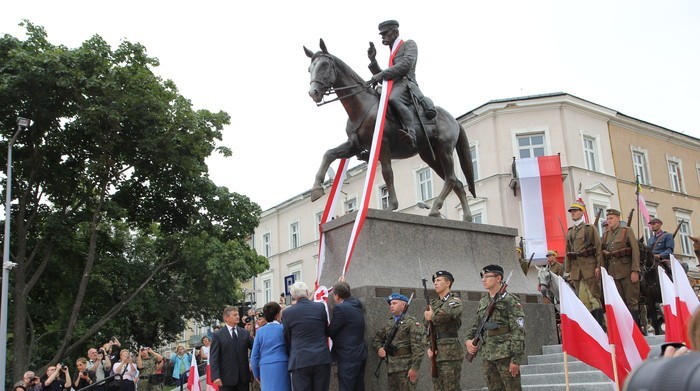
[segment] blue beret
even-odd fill
[[[397,293],[392,293],[392,294],[388,296],[386,300],[389,304],[394,300],[400,300],[405,302],[409,302],[409,298],[404,295]]]

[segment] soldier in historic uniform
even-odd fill
[[[600,269],[603,265],[600,237],[594,225],[585,222],[583,215],[586,207],[582,204],[574,201],[569,209],[574,224],[568,230],[566,236],[566,247],[565,270],[569,275],[569,279],[573,282],[578,294],[580,295],[580,285],[584,283],[597,305],[587,307],[599,324],[604,325],[604,315],[601,305]]]
[[[520,366],[525,356],[525,325],[524,314],[518,298],[507,291],[504,296],[496,297],[503,283],[504,272],[502,267],[498,265],[488,265],[481,270],[482,283],[487,292],[480,301],[475,319],[468,331],[465,345],[468,351],[473,354],[477,352],[477,348],[473,343],[476,333],[489,305],[494,299],[498,299],[483,336],[484,340],[478,351],[482,358],[482,370],[489,390],[521,390]]]
[[[609,227],[603,236],[603,254],[605,258],[608,273],[615,281],[617,289],[631,313],[637,325],[641,327],[638,300],[639,302],[640,288],[639,284],[640,276],[640,259],[639,248],[632,227],[621,227],[620,220],[620,211],[609,208],[606,212],[606,219]]]
[[[670,266],[669,262],[671,253],[673,254],[675,245],[674,241],[673,234],[667,232],[662,229],[663,222],[657,218],[652,218],[649,223],[652,230],[652,236],[648,238],[647,245],[652,251],[657,262],[664,264],[667,271],[670,271]]]
[[[458,339],[458,331],[461,325],[462,304],[460,299],[454,296],[451,290],[454,279],[453,275],[447,271],[437,271],[432,277],[435,290],[439,297],[431,301],[429,310],[425,311],[424,315],[426,322],[433,321],[433,330],[437,339],[437,353],[433,352],[430,348],[426,350],[430,359],[435,353],[439,377],[433,378],[433,390],[438,391],[445,391],[460,390],[461,366],[464,356],[463,349]]]
[[[412,316],[405,314],[399,323],[397,331],[391,343],[389,351],[384,349],[389,333],[400,318],[409,300],[405,295],[393,293],[387,299],[391,316],[383,328],[378,331],[375,337],[373,345],[379,357],[387,360],[388,390],[411,391],[415,390],[424,351],[424,326]]]
[[[554,250],[549,250],[546,255],[547,259],[547,265],[551,272],[559,276],[563,276],[564,271],[562,266],[557,260],[558,253]]]

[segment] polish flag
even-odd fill
[[[560,313],[562,341],[562,348],[564,353],[576,358],[587,364],[600,370],[611,379],[615,380],[611,351],[606,334],[571,288],[562,278],[555,276],[559,284]]]
[[[342,187],[347,173],[348,159],[341,159],[338,168],[338,174],[332,178],[332,184],[330,194],[328,198],[318,226],[320,239],[316,274],[315,289],[319,289],[321,275],[323,270],[323,266],[325,262],[325,234],[322,229],[322,225],[332,220],[336,206],[339,202],[339,197],[342,192]]]
[[[566,215],[560,157],[557,155],[532,158],[516,159],[516,166],[521,192],[524,227],[524,235],[528,253],[536,253],[533,259],[544,260],[549,250],[555,250],[560,254],[565,254],[565,240],[561,225],[566,222]]]
[[[685,340],[685,333],[678,318],[678,313],[676,305],[676,298],[674,285],[662,267],[657,267],[659,277],[659,281],[662,297],[662,307],[665,324],[665,342],[680,342]]]
[[[330,323],[330,318],[328,306],[328,302],[329,290],[324,286],[319,286],[316,290],[313,295],[313,302],[321,302],[324,306],[327,316]],[[329,336],[326,340],[330,350],[332,347],[332,340]]]
[[[684,269],[678,260],[671,253],[670,260],[672,267],[672,274],[675,291],[676,307],[679,321],[683,334],[683,340],[689,348],[692,348],[691,342],[687,332],[690,319],[700,304],[700,303],[691,286]]]
[[[616,286],[613,278],[609,276],[605,268],[601,268],[603,287],[603,294],[605,298],[606,316],[606,321],[608,333],[608,337],[611,344],[615,345],[619,382],[619,384],[623,384],[628,373],[630,372],[646,359],[650,351],[650,347],[634,321],[630,312],[619,293]]]
[[[199,376],[198,369],[196,361],[195,353],[195,349],[193,347],[191,365],[190,370],[188,376],[187,388],[191,391],[201,391],[200,386]]]

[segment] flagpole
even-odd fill
[[[566,391],[569,391],[569,379],[568,360],[568,355],[566,351],[563,351],[563,359],[564,367],[565,383]]]
[[[636,185],[635,189],[636,191],[637,209],[639,212],[637,215],[637,232],[641,235],[639,236],[644,237],[641,230],[640,217],[641,213],[640,202],[640,188],[639,175],[637,175],[636,178]]]
[[[615,349],[615,345],[613,344],[609,344],[610,348],[614,375],[615,389],[617,391],[619,391],[620,387],[619,386],[619,379],[617,367]]]

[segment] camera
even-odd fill
[[[253,321],[254,319],[254,317],[250,316],[246,316],[243,320],[244,323],[249,323]]]
[[[82,371],[82,375],[85,376],[89,376],[89,371],[86,369],[85,369]]]

